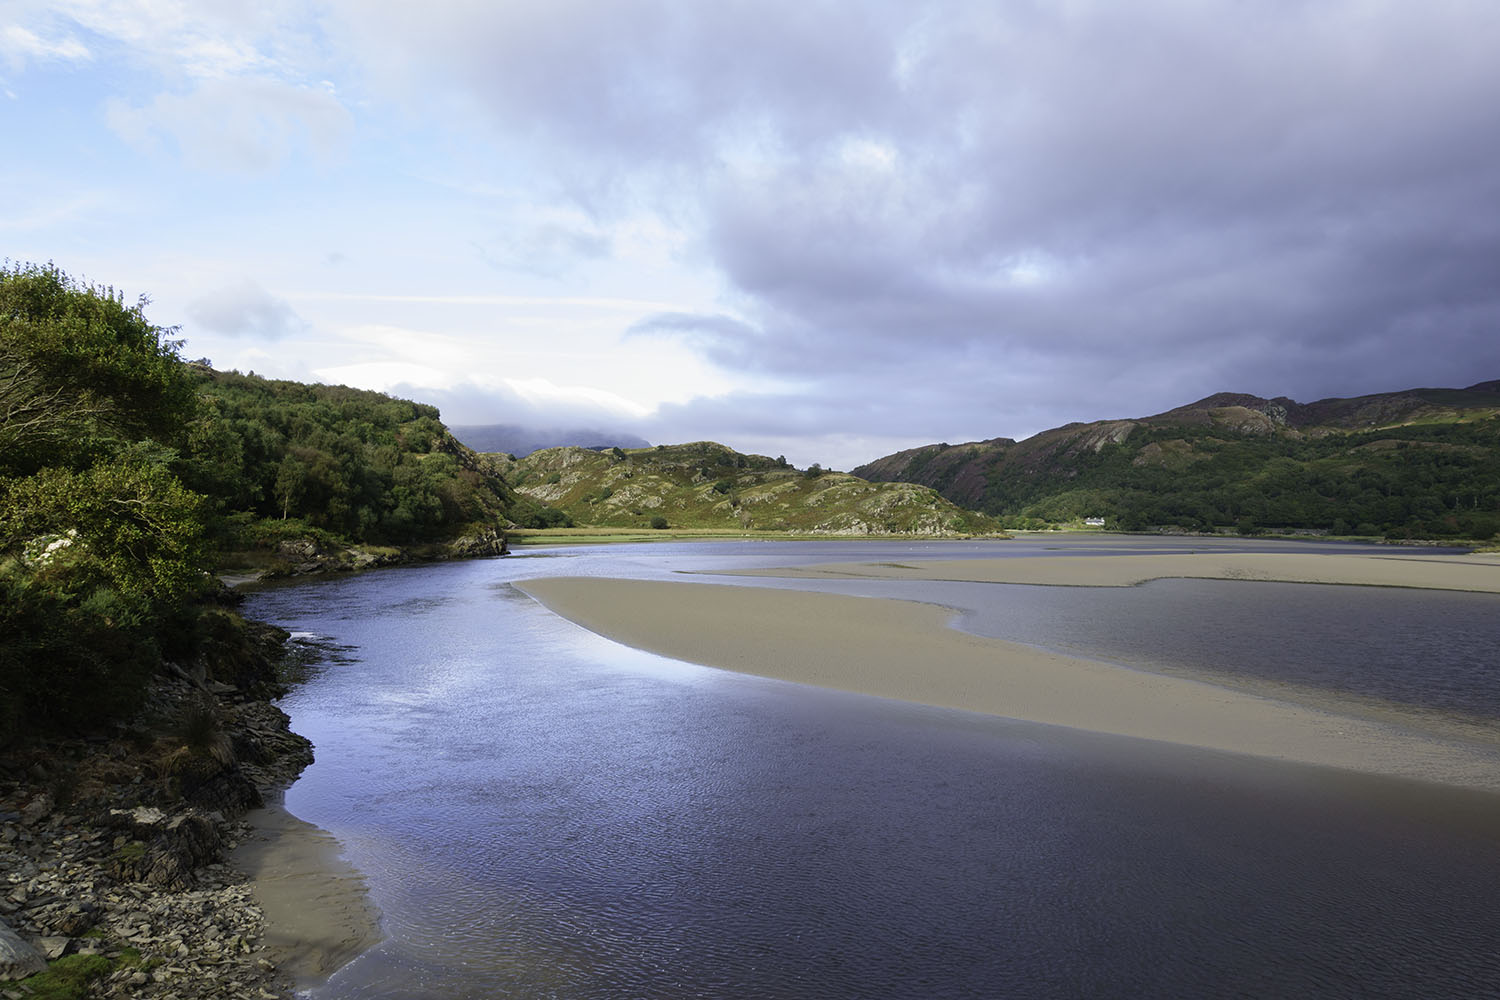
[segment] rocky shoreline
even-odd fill
[[[0,998],[22,1000],[46,986],[57,986],[55,995],[170,1000],[293,997],[291,979],[277,968],[249,877],[227,862],[229,851],[251,832],[244,814],[262,804],[265,794],[289,785],[312,759],[312,743],[290,731],[288,717],[270,701],[284,691],[275,674],[288,633],[270,626],[240,622],[242,642],[212,670],[168,668],[133,721],[106,737],[46,744],[0,760]]]
[[[267,551],[255,553],[243,552],[232,554],[231,560],[243,564],[243,569],[229,574],[237,583],[332,573],[352,572],[398,565],[506,555],[509,551],[506,533],[498,528],[479,528],[449,541],[401,546],[383,546],[337,543],[309,536],[284,539]]]

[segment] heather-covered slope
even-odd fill
[[[987,533],[999,530],[994,520],[957,507],[926,487],[902,483],[872,483],[848,474],[812,468],[800,471],[778,459],[741,454],[714,442],[628,450],[547,449],[517,461],[502,455],[487,456],[521,494],[564,511],[579,525],[626,527],[729,528],[851,535],[906,534],[933,536]]]

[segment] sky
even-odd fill
[[[0,0],[0,258],[57,265],[76,277],[150,299],[146,314],[220,369],[370,388],[439,405],[447,423],[601,428],[665,443],[712,439],[745,451],[843,469],[916,444],[1025,436],[1069,421],[1149,415],[1219,391],[1313,399],[1500,379],[1500,5],[1490,0],[754,0],[259,0]]]

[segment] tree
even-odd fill
[[[12,347],[0,343],[0,470],[37,464],[35,457],[28,462],[26,456],[61,449],[81,426],[108,413],[109,406],[102,400],[82,398],[67,387],[45,380],[37,366],[19,355]]]
[[[281,507],[281,520],[286,520],[292,506],[299,503],[307,491],[308,467],[294,455],[288,454],[279,463],[274,489],[274,494]]]
[[[169,338],[174,331],[154,326],[144,317],[145,298],[128,307],[113,288],[82,284],[51,264],[0,268],[0,370],[39,380],[47,396],[75,410],[75,425],[93,434],[123,441],[145,436],[173,444],[179,439],[196,403],[192,382],[177,353],[180,342]]]

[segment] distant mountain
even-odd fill
[[[458,440],[475,451],[483,453],[500,453],[523,457],[545,448],[572,446],[595,449],[614,447],[630,448],[649,447],[649,442],[635,435],[587,429],[559,430],[503,424],[483,425],[452,425],[448,428]]]
[[[1303,404],[1289,398],[1220,393],[1150,417],[1068,424],[1020,441],[1004,438],[954,445],[934,444],[889,455],[854,469],[853,474],[875,481],[905,481],[931,486],[953,502],[991,514],[1016,527],[1097,517],[1118,528],[1176,527],[1200,530],[1314,529],[1333,533],[1406,537],[1487,539],[1500,532],[1500,383],[1499,379],[1460,389],[1425,388]]]
[[[902,483],[871,483],[851,475],[812,468],[800,471],[778,459],[742,454],[715,442],[696,443],[640,449],[595,451],[577,447],[544,449],[518,461],[495,455],[486,456],[519,494],[567,513],[577,525],[648,527],[658,518],[670,526],[789,531],[849,535],[888,534],[942,536],[997,532],[999,524],[989,517],[959,508],[926,487]]]

